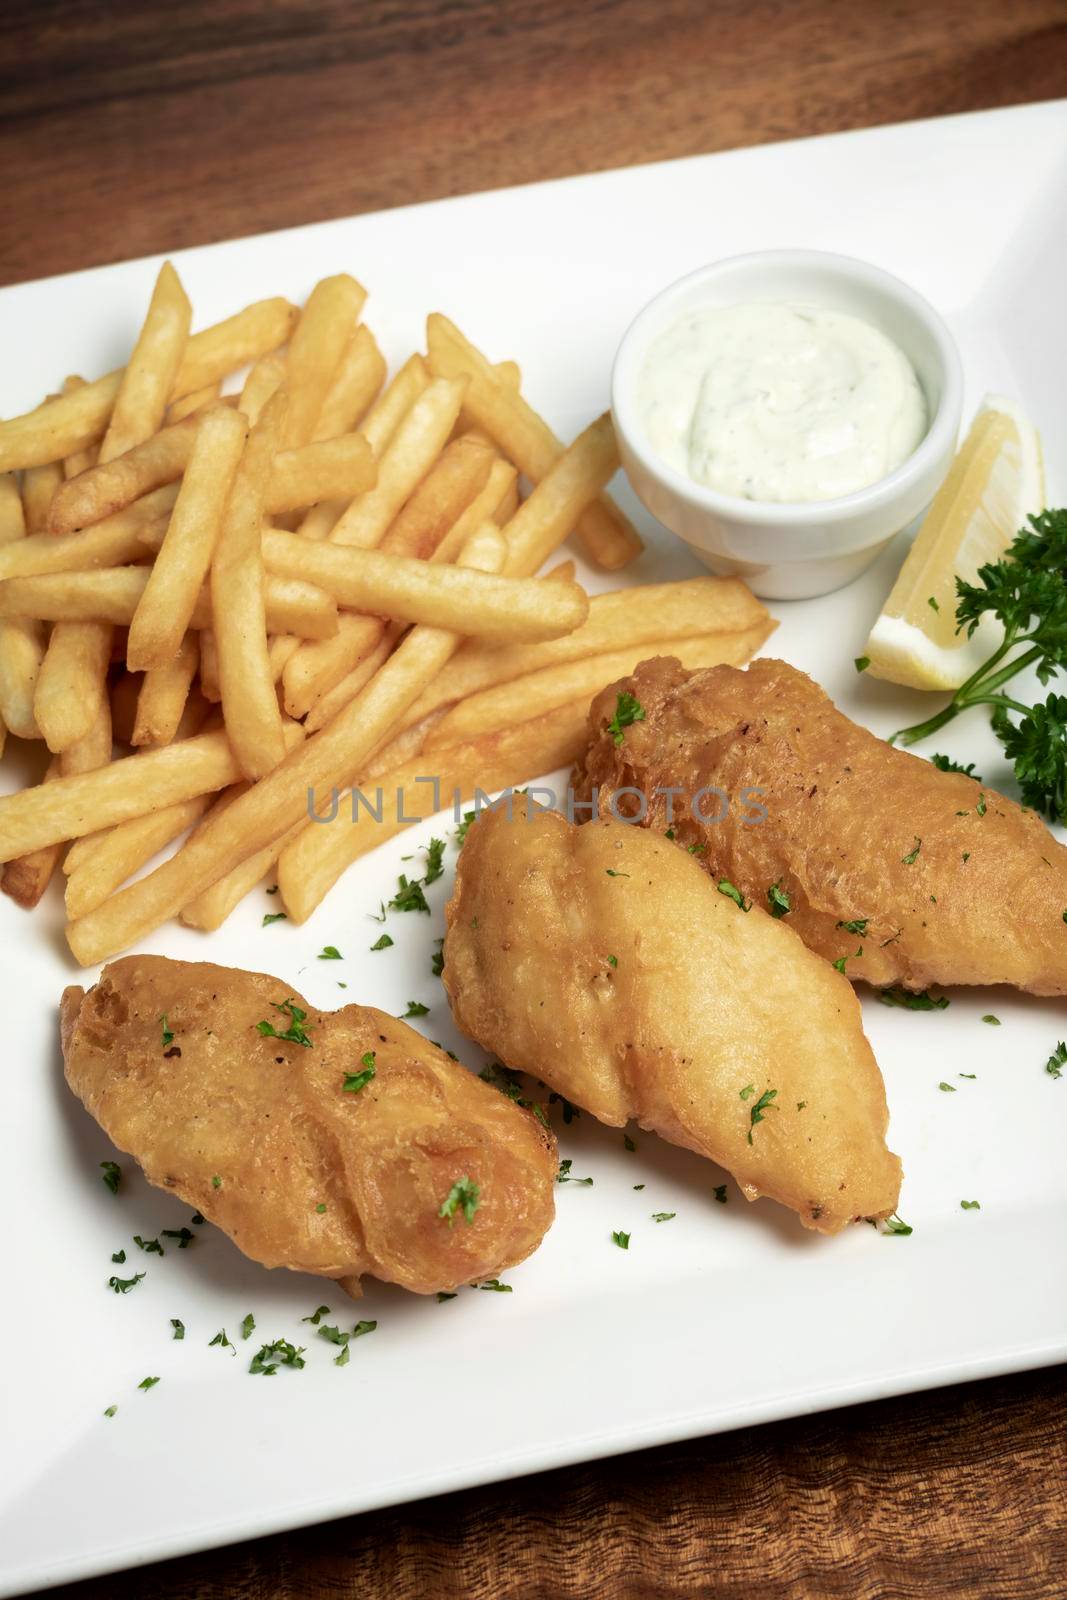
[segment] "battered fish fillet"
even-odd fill
[[[855,1218],[887,1216],[897,1208],[901,1163],[885,1146],[888,1111],[881,1075],[862,1029],[860,1007],[847,981],[808,950],[790,929],[757,908],[746,914],[715,888],[690,855],[648,831],[602,819],[577,828],[555,813],[528,815],[519,801],[510,823],[504,811],[484,815],[470,828],[459,861],[455,891],[448,907],[443,978],[460,1028],[511,1066],[530,1072],[610,1126],[631,1120],[728,1168],[749,1200],[766,1194],[797,1211],[804,1225],[831,1234]]]
[[[93,989],[67,988],[60,1009],[66,1081],[114,1142],[138,1161],[150,1182],[179,1195],[227,1233],[244,1253],[262,1264],[330,1277],[355,1296],[363,1273],[426,1294],[497,1275],[534,1251],[553,1219],[557,1153],[554,1138],[532,1117],[389,1014],[353,1004],[335,1012],[318,1012],[278,978],[206,964],[135,955],[109,964]],[[449,1220],[439,1210],[461,1178],[478,1186],[477,1206],[469,1223],[460,1201]],[[259,1022],[309,1037],[311,1046],[260,1034]],[[356,1092],[345,1092],[345,1077],[366,1072],[374,1071]]]
[[[597,786],[602,812],[618,789],[631,785],[648,797],[647,826],[662,833],[672,824],[667,800],[654,791],[674,784],[673,830],[679,846],[698,848],[700,863],[713,879],[727,878],[759,906],[776,883],[789,899],[788,924],[810,948],[833,961],[844,959],[849,978],[919,990],[940,985],[1009,984],[1038,995],[1067,994],[1067,853],[1034,814],[964,775],[942,772],[926,760],[894,748],[845,717],[809,677],[781,661],[760,658],[744,672],[727,666],[688,673],[672,658],[656,658],[597,696],[590,709],[590,744],[574,780],[582,800]],[[724,821],[694,821],[688,800],[710,785],[731,797]],[[637,697],[645,717],[626,728],[618,745],[607,728],[621,693]],[[757,788],[767,819],[757,823],[743,792]],[[699,804],[709,819],[721,812],[724,803],[712,793]],[[620,812],[637,803],[633,797],[618,797]]]

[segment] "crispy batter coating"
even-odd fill
[[[1067,994],[1067,852],[1033,813],[963,775],[942,772],[926,760],[890,746],[843,715],[811,679],[786,663],[764,657],[744,671],[725,666],[688,673],[671,657],[644,661],[632,676],[605,689],[590,706],[590,745],[574,779],[582,799],[596,786],[603,812],[618,789],[633,785],[648,797],[647,826],[662,833],[672,824],[667,799],[654,790],[674,784],[673,831],[681,847],[698,846],[700,862],[715,880],[725,876],[760,906],[776,883],[792,903],[788,923],[812,949],[833,961],[845,958],[848,977],[915,990],[940,985],[1009,984],[1038,995]],[[711,784],[730,796],[730,811],[723,821],[694,821],[688,801]],[[645,716],[627,728],[618,747],[606,728],[621,692],[637,697]],[[709,820],[721,813],[723,802],[712,793],[699,803]],[[743,795],[760,789],[765,822]],[[619,796],[617,810],[638,804],[632,797]]]
[[[363,1273],[427,1294],[498,1274],[534,1251],[553,1219],[556,1141],[536,1120],[394,1017],[353,1003],[336,1012],[318,1012],[279,979],[205,963],[186,963],[153,956],[131,956],[108,965],[91,991],[68,987],[62,999],[62,1042],[68,1084],[116,1144],[136,1158],[151,1183],[176,1193],[228,1234],[245,1254],[262,1263],[333,1278],[355,1296]],[[450,1223],[438,1211],[460,1177],[479,1186],[479,1202],[470,1224],[459,1207]],[[261,1019],[285,1033],[293,1019],[275,1007],[289,999],[308,1014],[302,1026],[312,1046],[260,1035]],[[345,1076],[363,1071],[370,1053],[375,1073],[357,1093],[344,1091]],[[163,1042],[163,1016],[173,1040]]]
[[[483,815],[467,834],[447,915],[444,979],[459,1027],[513,1067],[529,1071],[609,1125],[620,1126],[632,1117],[670,1141],[716,1160],[733,1173],[749,1200],[765,1194],[796,1210],[806,1226],[831,1234],[856,1217],[889,1215],[897,1206],[901,1164],[884,1144],[888,1115],[882,1078],[863,1031],[859,1004],[847,981],[808,949],[791,930],[756,907],[746,913],[717,890],[690,855],[652,833],[604,819],[576,827],[554,812],[528,816],[519,802],[511,822],[504,811]]]

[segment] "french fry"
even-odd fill
[[[259,359],[251,368],[243,386],[238,403],[238,409],[243,413],[250,425],[258,421],[264,406],[281,386],[285,378],[286,368],[286,357],[279,351],[272,351]]]
[[[223,924],[237,904],[258,884],[274,865],[282,849],[305,826],[301,820],[278,839],[246,859],[189,903],[180,912],[180,922],[203,931],[213,931]],[[237,785],[233,799],[248,786]],[[215,805],[222,806],[226,799],[225,795]]]
[[[335,686],[316,700],[304,720],[304,726],[309,734],[323,726],[335,716],[339,710],[360,692],[389,657],[397,643],[398,634],[392,630],[401,630],[402,624],[392,624],[385,626],[376,644]],[[344,624],[344,617],[339,619],[339,632]],[[286,710],[290,709],[287,701]]]
[[[13,472],[0,473],[0,550],[14,541],[22,540],[26,534],[25,520],[18,480]]]
[[[161,427],[169,398],[173,392],[188,339],[191,320],[191,306],[172,263],[165,261],[159,272],[142,328],[121,382],[99,452],[98,461],[106,463],[149,438]]]
[[[0,545],[0,581],[13,577],[32,577],[67,571],[81,571],[115,566],[138,559],[145,552],[144,538],[156,538],[161,543],[178,490],[170,486],[147,496],[81,533],[60,537],[40,533]]]
[[[286,664],[291,657],[300,646],[300,640],[291,635],[275,635],[269,640],[268,649],[272,678],[276,685],[280,680]]]
[[[446,565],[433,567],[427,561],[324,542],[310,543],[298,535],[272,530],[263,534],[263,556],[271,571],[285,577],[303,576],[335,597],[342,606],[412,622],[422,622],[478,637],[518,640],[553,638],[579,627],[588,613],[588,597],[576,583],[542,583],[539,579],[506,578]],[[217,631],[224,616],[216,601]]]
[[[171,401],[164,416],[166,425],[176,424],[219,401],[221,391],[221,380],[214,380],[189,393]]]
[[[212,801],[209,792],[122,823],[102,832],[86,836],[72,844],[63,865],[67,875],[65,905],[67,916],[72,919],[83,915],[103,902],[109,895],[202,816]]]
[[[62,464],[63,478],[69,480],[95,464],[98,446],[94,443],[66,457]],[[71,375],[64,382],[62,392],[67,395],[86,387],[86,380],[76,375]]]
[[[67,750],[88,734],[99,714],[107,694],[107,675],[110,662],[112,628],[104,622],[58,622],[53,628],[38,673],[34,694],[34,719],[50,751],[57,753]]]
[[[377,457],[381,457],[401,422],[430,384],[430,377],[424,358],[414,353],[397,372],[384,391],[370,408],[360,424],[360,429]]]
[[[194,443],[164,540],[130,626],[127,661],[132,670],[161,666],[173,658],[187,629],[216,546],[221,520],[244,445],[247,424],[239,413],[218,408],[205,413],[198,421]]]
[[[41,736],[34,717],[33,707],[37,680],[45,648],[45,634],[40,622],[20,615],[0,620],[0,717],[10,732],[23,739],[37,739]]]
[[[90,467],[64,483],[55,493],[48,511],[48,532],[54,536],[64,536],[86,529],[179,478],[187,466],[197,434],[200,418],[194,415],[161,430],[122,454]]]
[[[476,420],[533,483],[540,483],[564,448],[549,427],[514,387],[502,381],[498,372],[447,318],[436,312],[426,320],[430,368],[436,376],[467,376],[470,384],[463,404],[468,415]],[[584,508],[575,530],[590,558],[611,571],[622,567],[642,552],[642,543],[634,528],[612,501],[602,495]]]
[[[266,774],[285,757],[281,713],[270,667],[264,589],[262,520],[272,461],[286,426],[288,395],[281,389],[270,399],[249,436],[235,476],[211,565],[210,580],[214,634],[224,719],[231,743],[245,776],[255,779]]]
[[[24,909],[32,909],[37,905],[45,892],[63,853],[63,843],[59,842],[7,862],[0,870],[0,890]],[[47,783],[60,776],[59,758],[53,758],[42,780]]]
[[[593,656],[634,647],[655,646],[653,653],[669,653],[669,640],[719,633],[734,634],[770,623],[768,613],[739,579],[706,577],[618,590],[592,597],[587,622],[568,635],[538,644],[494,646],[470,639],[452,658],[445,670],[407,714],[413,723],[442,707],[536,671]]]
[[[579,702],[464,744],[442,748],[429,768],[425,760],[384,773],[365,789],[366,802],[355,802],[355,821],[350,797],[341,799],[334,822],[309,821],[278,857],[278,881],[288,917],[303,923],[350,864],[416,821],[482,793],[488,795],[572,763],[583,750],[586,738],[587,703]],[[381,791],[381,822],[367,808],[368,803],[377,813]]]
[[[387,737],[405,711],[459,645],[458,634],[418,626],[411,631],[360,696],[343,709],[335,719],[228,807],[170,860],[67,927],[67,939],[76,957],[85,966],[129,945],[190,902],[251,855],[273,843],[298,822],[319,793],[345,781]],[[482,529],[472,537],[461,559],[464,564],[485,571],[499,570],[506,553],[501,535]],[[22,797],[0,802],[0,857],[5,843],[28,832],[26,817],[11,819],[9,808]],[[159,760],[175,750],[172,746],[129,761]]]
[[[63,777],[75,777],[106,768],[111,762],[113,754],[113,728],[109,698],[105,697],[89,730],[83,737],[60,754],[60,770]]]
[[[278,452],[270,464],[264,509],[269,516],[309,506],[320,500],[349,499],[372,488],[378,475],[375,458],[365,438],[356,432]]]
[[[0,422],[0,472],[57,461],[91,444],[104,433],[123,377],[122,368],[68,395],[63,395],[22,416]],[[176,398],[221,378],[286,341],[297,314],[295,307],[281,297],[254,303],[237,314],[189,338],[182,365],[172,391]]]
[[[221,689],[219,684],[218,663],[214,632],[208,627],[199,632],[200,650],[200,690],[208,702],[216,704],[221,700]]]
[[[288,447],[307,443],[312,437],[326,395],[366,299],[366,290],[348,274],[342,273],[320,280],[312,290],[290,341],[287,363],[288,412],[282,437]]]
[[[130,741],[134,747],[161,746],[170,743],[175,737],[199,663],[200,652],[198,635],[189,631],[183,639],[176,656],[164,665],[145,671],[138,698],[136,715]]]
[[[506,525],[504,531],[510,554],[504,571],[509,575],[531,576],[552,555],[572,528],[582,509],[589,504],[618,465],[617,447],[610,417],[604,414],[579,435],[554,463]]]
[[[141,752],[0,799],[0,862],[65,839],[72,839],[223,787],[239,780],[241,772],[224,730],[217,729],[153,750]]]
[[[63,470],[60,461],[27,469],[23,474],[22,493],[26,533],[30,535],[36,535],[48,530],[50,508],[56,493],[63,482]]]
[[[0,618],[33,618],[46,621],[92,620],[131,626],[151,577],[148,567],[127,566],[84,572],[68,572],[8,580],[0,584]],[[292,632],[306,639],[330,638],[337,630],[337,607],[330,595],[306,582],[267,574],[264,594],[268,627],[275,632]],[[206,587],[197,596],[186,625],[197,630],[213,626],[211,598]]]
[[[361,422],[380,391],[386,375],[386,364],[374,336],[365,325],[360,324],[344,349],[324,398],[312,437],[313,441],[333,438],[349,432]]]
[[[502,526],[514,516],[518,509],[520,504],[518,477],[516,473],[497,510],[494,514],[494,519]]]
[[[508,359],[495,363],[493,369],[496,379],[505,386],[516,391],[520,389],[522,380],[520,366],[513,360]]]
[[[426,748],[432,750],[531,719],[538,714],[579,699],[588,701],[611,681],[631,674],[641,661],[655,655],[675,656],[688,670],[724,664],[741,665],[762,645],[772,625],[767,623],[736,633],[716,633],[701,637],[647,642],[620,650],[544,668],[473,695],[452,707],[434,726],[427,739]]]

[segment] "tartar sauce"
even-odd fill
[[[927,407],[916,373],[902,351],[877,328],[850,314],[806,305],[769,302],[715,307],[684,315],[651,345],[640,380],[638,403],[651,445],[668,464],[695,481],[726,494],[763,502],[813,502],[848,494],[880,480],[907,458],[927,431]]]

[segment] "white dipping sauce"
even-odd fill
[[[768,302],[709,308],[684,315],[652,343],[639,382],[637,401],[651,445],[669,465],[699,483],[729,495],[762,502],[815,502],[848,494],[883,479],[913,452],[927,429],[927,407],[916,373],[902,351],[875,327],[849,314],[813,306]]]

